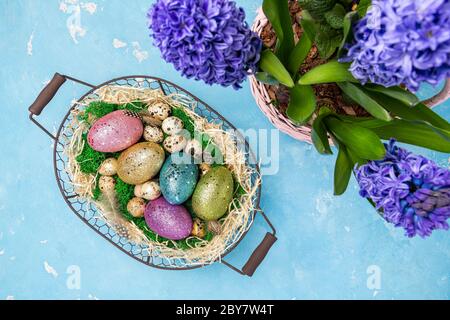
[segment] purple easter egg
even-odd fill
[[[160,236],[173,240],[180,240],[189,236],[192,230],[193,224],[191,216],[185,207],[181,205],[172,205],[165,200],[163,196],[157,199],[149,202],[146,207],[144,214],[145,220],[149,228]]]
[[[139,118],[124,110],[117,110],[106,115],[95,122],[90,129],[88,135],[88,144],[95,150],[101,152],[108,152],[108,153],[121,151],[137,143],[143,134],[143,123]]]

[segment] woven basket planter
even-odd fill
[[[254,76],[250,76],[250,85],[252,93],[257,105],[273,125],[281,131],[298,140],[312,143],[311,138],[311,127],[307,125],[301,126],[297,125],[281,112],[273,103],[268,91],[268,87],[265,83],[259,82]],[[425,104],[431,108],[447,100],[450,96],[450,81],[447,80],[442,90],[436,95],[431,98],[424,101]],[[262,8],[259,8],[255,19],[252,26],[252,30],[261,36],[263,29],[269,22],[263,12]]]

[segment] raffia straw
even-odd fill
[[[89,129],[89,124],[78,119],[78,115],[82,112],[83,108],[93,101],[101,101],[118,104],[131,103],[137,101],[143,102],[150,106],[157,103],[164,103],[183,109],[193,120],[196,131],[209,135],[224,156],[224,163],[231,171],[246,193],[230,203],[229,214],[220,220],[222,231],[209,242],[202,239],[189,249],[185,250],[168,247],[170,241],[163,243],[157,242],[147,238],[142,230],[133,223],[111,213],[110,205],[102,201],[94,202],[98,209],[98,218],[103,220],[116,230],[118,225],[125,230],[129,241],[142,246],[149,256],[163,259],[172,266],[191,266],[209,264],[221,259],[221,256],[237,242],[252,224],[255,210],[254,198],[260,185],[260,178],[255,169],[246,164],[246,154],[236,146],[237,137],[231,132],[223,130],[220,125],[212,123],[195,112],[196,101],[183,94],[175,94],[165,95],[161,90],[139,87],[108,85],[100,88],[80,102],[72,112],[72,122],[65,128],[69,133],[70,139],[65,144],[65,153],[69,160],[66,169],[71,178],[75,192],[81,197],[91,201],[96,179],[95,175],[82,173],[76,158],[82,151],[84,141],[81,136]]]

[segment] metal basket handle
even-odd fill
[[[233,270],[243,275],[247,275],[247,276],[251,277],[262,262],[268,253],[273,244],[277,241],[276,232],[275,228],[269,220],[267,216],[261,211],[257,211],[262,215],[266,222],[272,230],[272,233],[267,232],[263,240],[254,251],[242,269],[239,269],[226,261],[222,259],[221,262]]]
[[[36,99],[29,108],[30,113],[29,117],[31,121],[53,139],[56,140],[56,137],[52,134],[44,127],[40,123],[34,119],[34,116],[39,116],[43,110],[53,98],[56,94],[61,86],[68,80],[93,88],[95,88],[95,86],[88,83],[69,76],[58,74],[60,73],[55,73],[52,79],[45,87],[40,93]]]

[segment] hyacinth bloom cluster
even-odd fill
[[[160,50],[164,59],[171,64],[186,77],[201,80],[208,84],[219,84],[223,86],[233,86],[236,90],[249,74],[256,71],[262,47],[262,42],[256,34],[250,30],[245,21],[245,14],[242,8],[237,7],[235,2],[228,0],[158,0],[148,11],[149,27],[155,44]]]
[[[438,166],[432,161],[422,156],[414,154],[395,145],[395,141],[391,140],[389,144],[385,144],[387,152],[384,160],[372,161],[355,169],[355,174],[360,187],[360,195],[372,200],[378,210],[383,212],[384,219],[398,227],[404,227],[406,236],[411,237],[417,235],[424,237],[429,236],[435,228],[448,230],[449,226],[447,220],[450,216],[450,170]]]
[[[372,0],[372,6],[366,16],[353,27],[355,43],[350,46],[346,57],[342,58],[342,62],[352,62],[350,70],[355,78],[363,83],[370,82],[388,87],[403,84],[411,91],[417,91],[421,82],[427,82],[433,85],[450,76],[450,0]]]

